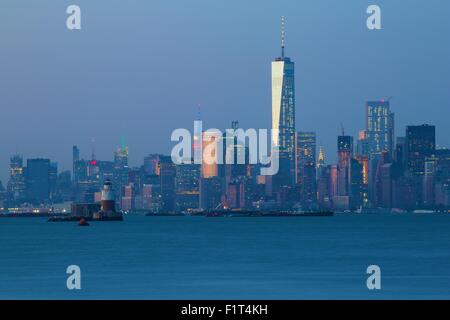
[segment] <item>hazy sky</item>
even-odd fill
[[[19,153],[26,157],[49,157],[59,163],[61,169],[71,169],[71,146],[77,144],[85,158],[90,157],[91,141],[94,137],[97,159],[109,160],[123,136],[129,146],[131,165],[140,165],[145,154],[156,152],[169,153],[172,146],[170,135],[173,129],[181,127],[191,128],[200,103],[204,127],[227,128],[233,119],[239,120],[241,127],[268,128],[271,120],[270,75],[270,61],[280,54],[280,17],[285,14],[287,22],[287,53],[296,63],[297,130],[314,130],[330,161],[335,159],[337,133],[342,121],[347,132],[356,135],[359,129],[364,129],[364,101],[393,96],[391,106],[396,115],[396,134],[403,134],[405,124],[431,123],[437,126],[438,145],[450,146],[450,1],[444,0],[370,0],[247,1],[241,0],[144,0],[139,1],[83,0],[2,0],[0,6],[0,101],[1,115],[0,138],[0,178],[6,184],[10,154]],[[79,4],[82,10],[82,31],[66,30],[66,7],[71,4]],[[369,4],[378,4],[382,10],[382,31],[369,31],[366,27],[366,9]]]

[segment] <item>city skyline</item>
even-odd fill
[[[2,0],[0,15],[0,147],[0,242],[4,243],[0,260],[0,300],[156,300],[167,317],[278,317],[278,311],[299,311],[296,300],[345,300],[450,299],[450,41],[450,1],[334,0],[224,0],[104,1],[78,0],[74,2]],[[166,308],[157,301],[168,301]]]
[[[0,20],[11,26],[12,33],[6,36],[5,56],[11,64],[5,70],[0,93],[1,104],[6,106],[5,118],[12,119],[0,128],[4,151],[0,157],[0,179],[5,186],[8,179],[9,157],[18,152],[26,158],[42,156],[57,160],[60,168],[71,169],[71,144],[79,145],[84,158],[88,158],[92,138],[95,138],[97,158],[109,159],[121,137],[125,137],[130,149],[130,165],[138,165],[146,154],[154,152],[167,154],[170,148],[170,131],[177,127],[188,127],[196,115],[199,103],[204,122],[210,127],[224,127],[237,118],[243,127],[257,127],[266,128],[270,127],[270,59],[279,54],[279,17],[292,9],[295,14],[287,14],[288,29],[287,33],[288,45],[286,54],[296,61],[297,131],[316,131],[318,146],[323,146],[328,160],[335,159],[335,138],[342,122],[347,132],[355,137],[358,131],[364,128],[365,102],[393,96],[390,109],[396,114],[396,134],[401,135],[406,125],[427,123],[437,125],[438,145],[449,146],[447,127],[444,120],[440,115],[443,105],[450,105],[449,93],[444,87],[450,72],[448,63],[444,58],[450,50],[438,37],[427,39],[428,34],[447,28],[443,13],[428,6],[424,10],[432,10],[418,30],[410,31],[405,20],[419,17],[420,2],[412,2],[410,16],[406,17],[401,7],[381,1],[385,14],[383,39],[364,28],[365,15],[361,12],[357,21],[359,5],[346,4],[333,16],[325,11],[317,11],[314,4],[287,4],[282,11],[280,7],[250,25],[242,19],[251,7],[246,4],[232,14],[237,18],[234,27],[225,28],[218,39],[210,36],[226,23],[223,17],[215,21],[212,16],[204,15],[194,27],[196,33],[207,24],[212,30],[198,35],[207,35],[207,44],[195,36],[193,58],[199,51],[211,57],[213,44],[220,48],[226,45],[228,56],[215,52],[214,69],[200,68],[196,59],[180,59],[187,54],[182,47],[171,43],[168,39],[176,40],[180,30],[178,25],[172,26],[163,40],[171,44],[163,57],[153,49],[160,46],[145,44],[141,50],[134,51],[141,65],[126,63],[110,74],[114,81],[107,81],[102,71],[119,59],[126,49],[136,49],[144,34],[152,32],[150,26],[158,19],[149,21],[149,28],[138,28],[134,25],[113,26],[120,36],[114,43],[124,43],[124,49],[116,48],[117,52],[109,51],[114,42],[103,40],[94,56],[95,65],[89,63],[78,71],[75,67],[81,67],[88,55],[76,48],[90,48],[95,37],[110,34],[100,27],[106,20],[92,21],[88,17],[97,8],[83,0],[80,5],[87,10],[84,30],[74,36],[63,28],[50,31],[61,51],[60,60],[51,60],[55,53],[50,51],[40,51],[36,42],[22,43],[20,39],[29,39],[34,31],[20,29],[17,24],[6,17]],[[170,80],[154,64],[161,59],[173,61],[178,70],[168,68],[188,88],[170,87]],[[333,34],[335,39],[328,38],[324,28],[313,29],[305,28],[322,22],[339,23],[348,15],[356,15]],[[215,80],[202,85],[211,92],[204,93],[184,82],[186,71],[195,79],[205,78]],[[241,58],[254,77],[239,77],[228,69],[229,64],[236,64]],[[362,43],[359,54],[364,53],[364,58],[355,58],[354,53],[342,49],[342,45],[356,39]],[[82,82],[81,71],[86,72],[90,68],[98,90],[90,91]],[[13,57],[16,49],[33,51],[43,62],[42,66],[30,65],[32,57],[22,52],[21,56]],[[66,73],[74,75],[75,83],[59,83],[56,88],[63,93],[52,92],[57,80]],[[163,77],[156,88],[153,80],[142,74],[142,70],[153,70]],[[35,75],[42,71],[47,68],[51,76],[46,82],[39,84]],[[181,93],[175,97],[169,97],[167,104],[161,100],[168,87]],[[107,90],[113,83],[125,85],[118,93],[108,97]],[[56,15],[59,8],[35,7],[43,15]],[[106,130],[102,124],[96,125],[106,112],[112,124]],[[46,26],[37,25],[38,39],[45,40]],[[177,8],[172,21],[183,21],[184,10]],[[217,7],[203,3],[203,13],[216,13]],[[382,45],[385,40],[393,50],[370,52]],[[123,8],[119,6],[106,12],[113,18]],[[346,84],[336,81],[345,74],[353,74]],[[170,116],[174,111],[189,120],[175,119]],[[36,93],[28,98],[18,96],[24,94],[24,90]],[[64,74],[56,71],[60,63],[65,63]],[[38,107],[41,111],[34,117],[26,116]],[[130,76],[133,81],[128,87],[122,79]],[[126,7],[125,12],[136,12],[138,7]],[[230,12],[230,5],[220,4],[222,10]],[[236,39],[229,38],[237,35],[237,31],[243,31],[243,35]],[[155,11],[168,9],[163,5],[154,7]],[[125,39],[127,33],[133,33],[137,38]],[[231,40],[239,40],[238,48],[231,45]],[[73,86],[79,89],[80,95],[69,90]],[[139,24],[148,19],[138,15]],[[313,72],[318,66],[327,72]],[[403,17],[401,26],[394,20]],[[24,63],[26,68],[11,68]],[[80,121],[87,121],[87,126],[79,126]],[[106,57],[105,62],[99,61],[100,55]],[[15,86],[20,79],[23,87]],[[275,4],[266,4],[268,9]],[[14,83],[14,90],[9,90]]]

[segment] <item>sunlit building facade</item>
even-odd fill
[[[295,160],[295,87],[295,66],[293,61],[284,55],[284,28],[282,34],[282,55],[274,60],[271,67],[272,81],[272,142],[274,147],[279,151],[280,163],[279,171],[274,180],[276,181],[273,187],[286,186],[290,186],[294,184],[295,180],[295,168],[294,164]]]

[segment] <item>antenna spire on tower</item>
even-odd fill
[[[198,103],[197,108],[197,120],[201,120],[201,105],[202,104]]]
[[[282,54],[282,58],[284,58],[285,52],[285,18],[283,15],[281,18],[281,44]]]
[[[96,139],[92,138],[91,143],[91,160],[95,160],[95,140]]]

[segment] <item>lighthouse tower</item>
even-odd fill
[[[115,212],[115,195],[113,190],[111,181],[108,178],[104,183],[103,188],[101,192],[101,211],[104,212]]]

